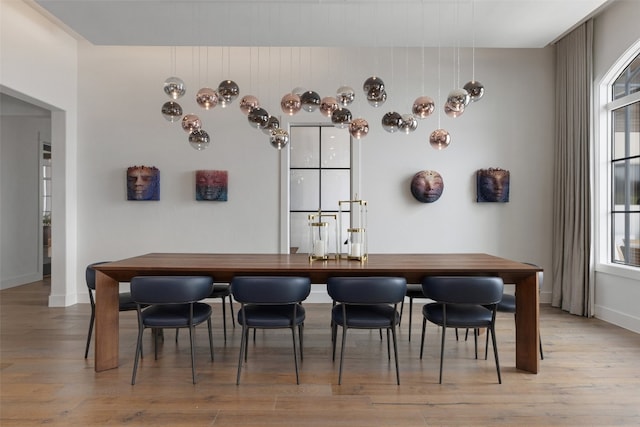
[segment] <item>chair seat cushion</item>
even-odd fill
[[[305,309],[301,304],[297,304],[296,314],[296,318],[293,320],[293,304],[273,305],[258,305],[246,304],[242,309],[238,311],[237,318],[239,324],[245,324],[245,316],[247,327],[268,328],[283,328],[301,324],[305,319]]]
[[[168,305],[154,305],[142,310],[142,320],[144,325],[148,327],[166,328],[179,327],[184,327],[189,325],[190,304],[170,304]],[[193,303],[193,320],[194,326],[206,320],[211,316],[212,312],[211,305],[204,303]]]
[[[397,323],[399,322],[399,315],[394,307],[388,304],[370,305],[359,305],[347,304],[346,309],[348,321],[346,326],[357,328],[386,328],[391,326],[394,321]],[[337,304],[332,309],[332,318],[335,323],[344,327],[343,308],[343,304]]]
[[[490,327],[492,320],[492,311],[482,306],[453,304],[447,304],[446,309],[446,315],[447,327],[467,327],[471,328],[480,327]],[[444,325],[444,320],[443,305],[439,303],[430,303],[423,306],[423,314],[426,319],[438,325]]]
[[[422,285],[414,284],[408,284],[407,287],[406,296],[410,298],[426,298],[422,290]]]
[[[213,284],[213,289],[210,295],[210,298],[219,298],[229,296],[231,295],[231,288],[229,284]]]
[[[497,310],[501,312],[516,313],[516,301],[514,295],[507,294],[503,294],[502,299],[497,306]]]
[[[119,310],[122,311],[132,310],[136,310],[136,304],[133,300],[130,292],[124,292],[119,294]]]

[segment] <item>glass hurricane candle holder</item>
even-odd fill
[[[366,229],[367,227],[367,202],[363,200],[349,200],[345,201],[339,201],[339,215],[340,223],[339,228],[340,232],[338,240],[343,242],[343,248],[340,254],[340,258],[363,262],[367,259],[368,253],[368,246]]]
[[[337,257],[337,240],[336,236],[337,230],[337,218],[335,214],[324,214],[320,213],[308,215],[309,234],[308,238],[309,256],[309,261],[320,260],[327,260]],[[333,245],[335,250],[331,250]]]

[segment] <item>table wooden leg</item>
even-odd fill
[[[539,309],[538,274],[534,272],[516,283],[516,368],[537,374],[539,370],[539,360],[538,356],[539,340]]]
[[[96,273],[96,306],[95,329],[95,348],[94,352],[95,362],[95,371],[98,372],[118,367],[119,357],[119,283],[98,270]]]

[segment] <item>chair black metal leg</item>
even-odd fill
[[[95,310],[92,306],[92,309],[89,326],[86,345],[85,353],[84,358],[86,359],[88,356],[89,349],[92,336],[93,329],[95,318]]]
[[[154,356],[155,360],[157,360],[158,348],[158,335],[156,332],[156,334],[154,337]],[[161,331],[162,331],[162,329],[158,329]]]
[[[423,318],[422,331],[421,340],[420,355],[420,359],[422,359],[423,355],[424,344],[426,331],[426,318]]]
[[[243,329],[241,337],[241,343],[239,353],[237,373],[237,380],[236,384],[239,385],[240,379],[243,355],[244,353],[245,359],[246,362],[246,353],[245,349],[247,344],[248,336],[248,330],[243,324]]]
[[[233,299],[230,295],[229,298],[229,303],[231,316],[232,322],[233,327],[235,328],[236,325],[234,312],[233,309]]]
[[[488,353],[489,337],[488,333],[488,329],[487,328],[487,333],[485,345],[485,360],[487,360]]]
[[[300,360],[303,361],[303,338],[304,324],[302,323],[298,326],[298,330],[300,349]]]
[[[141,356],[142,343],[143,327],[142,325],[139,325],[138,336],[136,348],[136,353],[135,357],[133,370],[131,384],[135,385],[136,374],[137,374],[138,363]]]
[[[398,352],[397,349],[397,339],[396,334],[395,327],[392,327],[391,330],[393,342],[394,352],[395,363],[396,367],[397,385],[400,385],[399,372]]]
[[[401,303],[400,317],[399,319],[398,326],[400,326],[402,321],[404,305],[404,298]]]
[[[332,315],[330,323],[330,325],[332,329],[332,340],[335,340],[335,334],[333,333],[333,329],[335,325],[335,324],[333,320],[333,315]],[[335,301],[336,300],[332,301],[332,308],[335,307],[336,303]],[[335,356],[334,359],[335,361]]]
[[[227,339],[226,322],[226,310],[225,301],[226,297],[222,297],[222,306],[223,326],[223,332],[224,340],[226,343]]]
[[[495,359],[497,373],[498,375],[499,384],[503,383],[502,382],[501,379],[501,375],[499,361],[497,346],[495,334],[495,328],[493,325],[492,327],[488,329],[487,333],[491,333]]]
[[[335,361],[336,344],[337,332],[337,325],[336,323],[332,321],[332,325],[331,326],[332,330],[331,334],[332,338],[332,361]]]
[[[154,338],[157,335],[159,339],[163,342],[164,342],[164,338],[163,329],[155,328],[151,328],[152,334]]]
[[[191,358],[192,376],[193,384],[196,384],[195,367],[195,359],[194,342],[194,338],[195,328],[192,324],[189,328],[190,347],[191,353]]]
[[[207,321],[208,328],[209,340],[210,348],[211,360],[214,361],[213,339],[211,320],[211,318],[210,317]]]
[[[342,343],[340,360],[339,375],[339,385],[341,385],[341,381],[343,365],[344,354],[346,342],[346,334],[347,330],[346,325],[343,325]]]
[[[248,343],[249,329],[251,329],[247,327],[246,332],[246,340],[244,350],[245,354],[244,356],[245,362],[247,361],[248,349]],[[254,344],[255,342],[255,327],[254,329]]]
[[[389,328],[386,329],[387,341],[388,359],[389,360],[391,360],[390,340],[390,333]]]
[[[408,341],[411,341],[412,320],[412,314],[413,298],[409,298],[409,324]]]
[[[473,331],[474,340],[475,354],[475,359],[478,359],[478,338],[479,330],[476,328],[474,328]],[[468,329],[467,330],[468,332]]]
[[[439,383],[442,384],[443,361],[444,347],[445,343],[446,327],[447,326],[443,326],[442,331],[441,347],[440,358],[440,366]]]
[[[295,330],[296,330],[295,326],[292,326],[291,329],[292,333],[293,345],[293,350],[294,362],[296,377],[296,383],[299,384],[299,377],[298,366],[297,355]]]

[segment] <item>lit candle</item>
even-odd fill
[[[360,257],[361,255],[361,244],[359,243],[352,243],[351,246],[350,256],[355,257]]]
[[[313,246],[313,252],[314,256],[320,257],[324,257],[326,255],[325,242],[321,240],[315,240]]]

